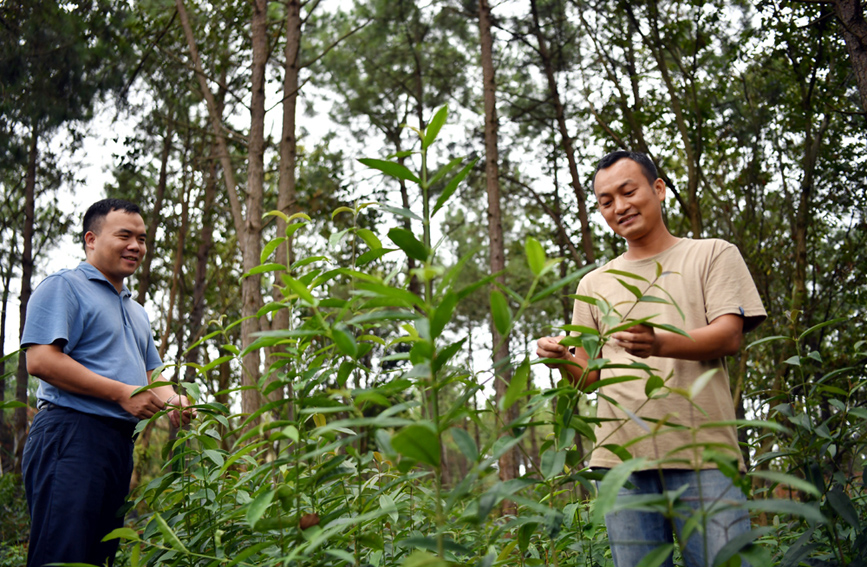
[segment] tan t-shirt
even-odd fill
[[[704,327],[723,314],[738,314],[744,316],[744,332],[750,331],[767,317],[752,278],[737,248],[728,242],[716,239],[683,239],[655,257],[632,261],[619,257],[591,272],[580,281],[577,294],[606,300],[613,309],[607,318],[599,306],[576,299],[572,323],[597,329],[602,333],[616,325],[619,318],[634,320],[654,315],[652,322],[669,324],[686,331]],[[612,467],[622,463],[621,459],[601,445],[615,444],[626,448],[633,456],[665,461],[664,468],[714,468],[715,464],[701,461],[702,448],[695,444],[715,444],[713,448],[737,458],[742,471],[745,467],[737,442],[736,428],[732,426],[697,429],[703,423],[734,420],[735,415],[727,370],[723,359],[699,362],[660,357],[638,358],[609,342],[602,348],[602,357],[616,364],[645,363],[670,387],[689,391],[692,384],[708,370],[717,370],[693,401],[706,412],[706,416],[683,396],[672,393],[661,399],[649,399],[644,392],[649,373],[632,369],[604,369],[599,379],[621,376],[641,376],[638,380],[603,386],[599,391],[644,420],[651,433],[610,402],[599,395],[597,417],[615,419],[602,423],[596,431],[597,445],[590,459],[590,467]],[[682,318],[676,306],[650,301],[637,302],[635,294],[620,283],[619,279],[648,295],[668,300],[673,297],[683,314]],[[642,276],[645,280],[613,274],[610,269]],[[657,263],[664,274],[657,279]],[[664,420],[663,426],[651,420]]]

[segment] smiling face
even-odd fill
[[[118,210],[112,210],[89,231],[85,235],[85,248],[88,262],[100,271],[119,292],[122,288],[124,279],[135,272],[143,259],[146,249],[146,229],[143,219],[139,214]]]
[[[630,247],[643,245],[659,237],[671,236],[663,222],[661,204],[665,196],[665,182],[657,178],[652,184],[647,178],[638,163],[626,157],[616,162],[609,167],[598,171],[595,176],[594,187],[599,209],[607,223],[615,233],[625,238]]]

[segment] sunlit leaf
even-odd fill
[[[538,276],[545,267],[546,257],[545,253],[540,243],[536,239],[531,236],[528,236],[525,245],[525,251],[529,267],[534,274]]]

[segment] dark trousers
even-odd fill
[[[32,521],[28,557],[28,567],[40,567],[49,563],[87,563],[100,566],[113,564],[119,540],[101,541],[103,537],[123,524],[123,517],[119,512],[126,500],[133,466],[133,424],[120,420],[91,415],[49,404],[34,417],[22,461],[28,506]]]

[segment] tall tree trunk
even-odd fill
[[[267,57],[267,20],[264,0],[256,0],[252,28],[253,51],[251,113],[251,128],[249,144],[248,173],[248,188],[246,206],[246,219],[242,208],[237,185],[217,103],[205,76],[192,28],[183,0],[176,0],[177,9],[189,48],[194,69],[207,105],[212,127],[220,152],[220,159],[239,245],[241,249],[244,272],[248,271],[258,264],[261,248],[263,168],[264,140],[264,76]],[[249,276],[242,281],[242,317],[248,317],[241,325],[242,348],[246,348],[254,339],[253,334],[260,329],[259,321],[255,316],[261,303],[260,276]],[[243,359],[242,385],[257,385],[261,373],[259,351],[253,351]],[[242,392],[242,412],[254,413],[261,406],[261,396],[257,390],[249,389]]]
[[[161,221],[161,213],[167,182],[167,171],[172,143],[173,129],[173,121],[170,115],[167,121],[167,126],[162,148],[160,172],[155,194],[154,206],[150,217],[146,235],[146,253],[138,273],[139,287],[136,301],[144,306],[151,279],[151,265],[155,252],[156,231]]]
[[[35,213],[35,193],[36,167],[38,152],[38,128],[34,123],[32,127],[25,186],[24,224],[22,229],[23,247],[21,259],[22,270],[19,315],[19,340],[23,332],[26,316],[27,305],[32,293],[32,279],[34,262],[32,257]],[[21,464],[28,426],[27,412],[29,376],[26,365],[26,353],[19,354],[16,381],[16,399],[26,405],[16,408],[14,413],[15,433],[14,451],[15,457],[14,472],[21,473]]]
[[[3,291],[0,300],[0,361],[5,357],[6,324],[8,304],[13,267],[12,266],[14,259],[13,253],[10,249],[7,253],[9,259],[6,263],[2,278]],[[5,417],[5,411],[0,410],[0,443],[6,438],[7,428]],[[0,379],[0,401],[5,401],[6,383],[6,379]],[[7,367],[5,359],[0,364],[0,376],[5,376]],[[2,459],[2,455],[0,455],[0,475],[2,475],[4,469]]]
[[[554,108],[562,146],[567,158],[573,190],[577,201],[579,221],[581,226],[582,246],[586,264],[595,263],[595,255],[593,238],[586,203],[586,194],[580,181],[573,143],[566,124],[565,110],[560,97],[552,62],[546,41],[540,27],[536,0],[530,0],[531,10],[533,18],[534,32],[539,47],[538,52],[541,59],[541,64],[547,80],[550,98]]]
[[[260,263],[264,183],[264,165],[265,73],[268,54],[267,15],[267,0],[254,0],[251,28],[252,50],[251,89],[251,126],[248,147],[248,159],[246,211],[246,219],[242,236],[243,266],[244,272],[249,272]],[[253,342],[253,335],[261,330],[260,319],[254,316],[262,305],[261,276],[255,275],[244,279],[242,283],[242,316],[247,318],[241,323],[242,343],[246,346]],[[242,384],[246,386],[257,386],[261,374],[259,350],[254,350],[244,357]],[[242,391],[242,412],[253,413],[261,406],[261,394],[254,388]]]
[[[861,0],[833,0],[834,8],[842,29],[842,34],[845,40],[859,91],[862,107],[867,113],[867,21],[865,21],[864,7]]]
[[[165,327],[159,349],[160,358],[164,361],[168,346],[168,342],[172,326],[176,303],[179,289],[181,285],[185,242],[188,229],[188,221],[189,203],[191,190],[187,187],[182,198],[182,206],[181,223],[177,237],[177,244],[175,252],[175,263],[174,261],[169,298],[169,304],[166,313],[166,318]]]
[[[493,39],[491,31],[491,10],[487,0],[479,0],[479,19],[485,117],[485,162],[486,188],[488,199],[488,224],[490,269],[492,273],[502,272],[505,267],[505,256],[501,216],[498,156],[498,122],[496,110],[496,81],[493,60]],[[501,336],[494,325],[492,316],[491,323],[495,362],[504,364],[495,383],[495,396],[497,401],[503,398],[511,378],[511,368],[508,362],[510,345],[508,336]],[[517,478],[519,474],[517,449],[513,448],[499,458],[499,473],[501,480],[505,481]],[[512,406],[503,417],[504,423],[510,423],[516,416],[516,407]],[[504,514],[514,514],[516,510],[514,504],[508,503],[503,506]],[[505,276],[501,275],[496,279],[501,283],[505,282]]]
[[[214,159],[218,150],[212,143],[209,154],[207,175],[202,205],[203,221],[196,256],[196,265],[194,279],[191,311],[188,324],[189,334],[188,344],[196,343],[203,333],[201,329],[205,311],[205,294],[207,283],[209,257],[213,246],[213,236],[212,209],[215,203],[217,187],[217,168]],[[185,362],[198,364],[201,357],[201,346],[196,346],[189,349],[185,358]],[[196,369],[189,365],[186,370],[185,381],[194,382]]]
[[[289,0],[286,5],[286,36],[283,90],[283,113],[282,134],[279,151],[280,155],[277,206],[278,210],[289,216],[296,212],[296,169],[297,155],[296,114],[299,85],[301,29],[300,0]],[[293,235],[289,235],[286,242],[276,249],[276,261],[290,267],[294,261]],[[289,327],[289,312],[286,308],[273,312],[272,329],[285,329]],[[287,224],[282,218],[277,217],[277,237],[285,237]],[[275,401],[284,395],[283,388],[273,390],[269,399]],[[275,287],[273,291],[275,301],[283,301],[282,292]],[[269,364],[277,361],[274,357],[269,357]],[[293,405],[287,404],[290,412]],[[291,420],[292,416],[288,414],[287,418]]]

